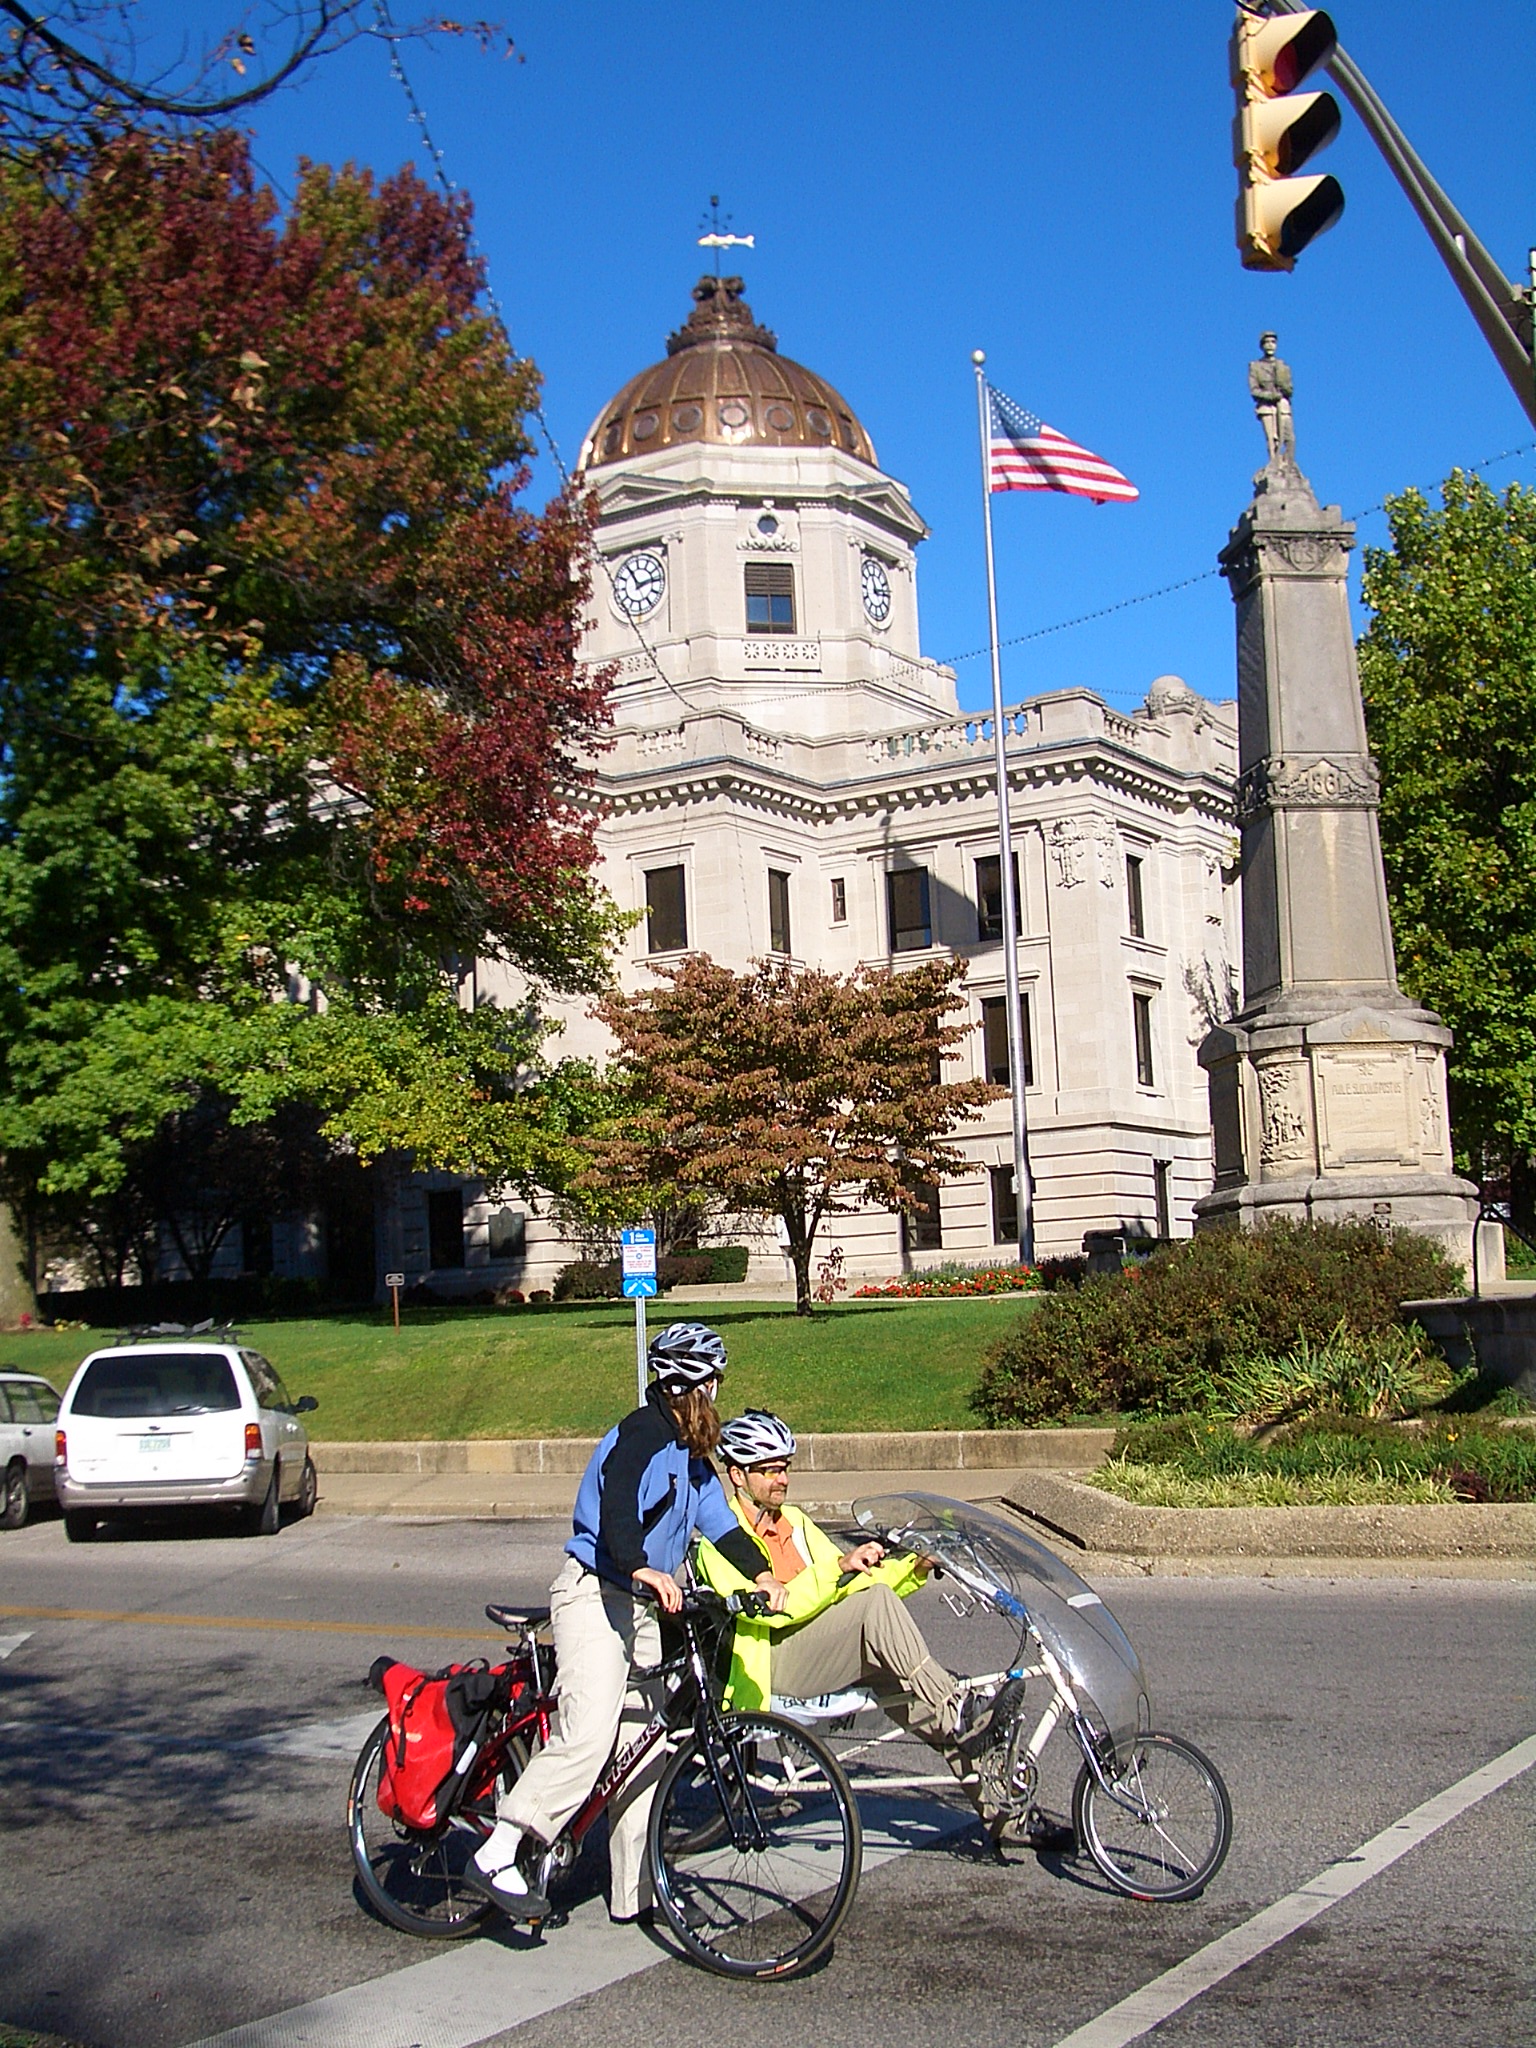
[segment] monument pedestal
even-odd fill
[[[1477,1209],[1476,1190],[1452,1171],[1443,1056],[1452,1034],[1398,989],[1377,825],[1378,778],[1367,748],[1345,580],[1354,529],[1335,508],[1320,506],[1286,442],[1275,451],[1221,557],[1237,610],[1239,761],[1244,1006],[1238,1016],[1210,1031],[1198,1054],[1209,1075],[1216,1161],[1215,1189],[1196,1205],[1197,1225],[1253,1224],[1277,1215],[1318,1221],[1360,1218],[1431,1234],[1467,1264]]]

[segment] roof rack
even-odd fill
[[[124,1344],[188,1337],[206,1337],[215,1342],[238,1342],[242,1333],[233,1325],[228,1323],[220,1324],[209,1318],[192,1325],[170,1322],[136,1326],[119,1331],[117,1342]]]

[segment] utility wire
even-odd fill
[[[1191,587],[1223,574],[1218,565],[1207,570],[1150,591],[1126,598],[1093,611],[999,641],[999,649],[1026,644],[1096,621],[1128,608],[1152,601]],[[1503,451],[1471,464],[1455,466],[1471,475],[1508,460],[1536,451],[1536,440]],[[943,658],[940,665],[950,667],[988,655],[991,647],[983,647]],[[1387,508],[1385,500],[1349,515],[1351,523],[1357,523]],[[897,659],[900,665],[915,667],[919,665]]]

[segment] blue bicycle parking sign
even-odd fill
[[[654,1297],[658,1291],[655,1229],[637,1228],[621,1231],[621,1272],[623,1296],[629,1300]]]

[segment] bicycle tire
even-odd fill
[[[665,1920],[687,1954],[713,1972],[733,1978],[784,1978],[807,1968],[830,1944],[856,1896],[863,1837],[856,1803],[833,1753],[816,1734],[782,1717],[767,1713],[733,1713],[714,1731],[682,1743],[666,1768],[655,1793],[648,1833],[648,1854],[654,1894]],[[745,1847],[738,1836],[748,1800],[764,1847]],[[732,1803],[724,1809],[706,1744],[724,1778]]]
[[[380,1767],[390,1723],[385,1715],[367,1737],[353,1771],[348,1793],[347,1829],[358,1886],[370,1908],[395,1928],[428,1939],[460,1939],[474,1932],[496,1909],[490,1901],[464,1884],[463,1871],[478,1845],[478,1836],[453,1827],[432,1831],[411,1830],[390,1819],[379,1807],[377,1797]],[[507,1745],[501,1783],[510,1785],[528,1762],[528,1748],[519,1736]],[[463,1811],[472,1818],[480,1809],[470,1804]]]
[[[1119,1798],[1106,1792],[1085,1762],[1074,1788],[1073,1820],[1078,1840],[1107,1881],[1130,1897],[1151,1902],[1174,1902],[1197,1897],[1223,1865],[1232,1837],[1232,1813],[1229,1793],[1214,1763],[1191,1743],[1163,1732],[1138,1735],[1115,1785]]]

